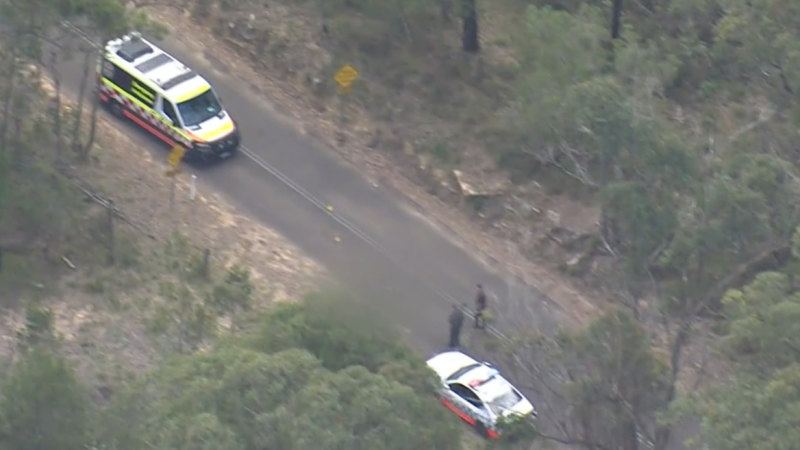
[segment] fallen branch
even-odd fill
[[[606,239],[603,233],[599,231],[598,235],[600,236],[600,241],[603,247],[610,255],[614,257],[618,256]]]
[[[699,303],[700,307],[694,312],[699,312],[706,305],[713,300],[721,298],[730,287],[742,285],[746,278],[756,272],[762,271],[769,267],[771,263],[784,261],[789,258],[791,251],[791,242],[779,242],[767,245],[765,249],[756,254],[751,258],[738,266],[727,276],[721,280],[708,291],[702,302]]]
[[[61,257],[62,261],[71,269],[74,270],[78,269],[77,268],[67,257],[62,255]]]
[[[549,230],[546,234],[547,238],[548,238],[556,243],[560,246],[563,245],[563,241],[550,231]]]
[[[663,253],[672,241],[672,236],[670,236],[661,243],[648,257],[647,261],[648,267],[652,267],[653,265]]]
[[[727,139],[727,143],[730,144],[737,140],[743,135],[753,130],[757,127],[771,120],[775,113],[775,110],[763,110],[759,112],[759,117],[755,120],[745,125],[731,133]]]

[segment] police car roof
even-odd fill
[[[476,360],[469,356],[459,351],[447,351],[435,355],[427,360],[427,364],[443,380],[449,378],[458,371],[469,366],[478,364]]]
[[[480,397],[486,400],[491,400],[512,391],[514,389],[510,383],[499,374],[491,377],[485,381],[479,384],[474,388]]]
[[[128,71],[153,84],[164,91],[165,95],[176,102],[180,102],[202,92],[210,87],[209,83],[201,76],[143,37],[137,32],[132,32],[119,38],[109,41],[106,46],[107,56]]]
[[[496,376],[499,376],[499,372],[495,369],[482,364],[476,365],[469,370],[461,374],[452,380],[477,389],[479,385],[484,383]]]

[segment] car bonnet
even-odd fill
[[[223,109],[222,113],[212,117],[194,127],[189,127],[188,130],[192,136],[202,142],[211,142],[219,139],[231,133],[234,129],[235,125],[230,116]]]

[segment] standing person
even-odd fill
[[[487,299],[485,293],[481,284],[477,284],[476,306],[475,323],[475,328],[485,329],[485,318],[484,314],[487,306]]]
[[[463,310],[458,305],[454,304],[453,309],[449,317],[450,332],[449,341],[449,347],[456,348],[460,346],[460,334],[463,322],[464,316]]]

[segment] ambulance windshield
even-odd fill
[[[212,89],[208,89],[203,94],[178,104],[179,111],[184,123],[188,127],[195,126],[219,114],[222,110],[221,104],[216,97]]]

